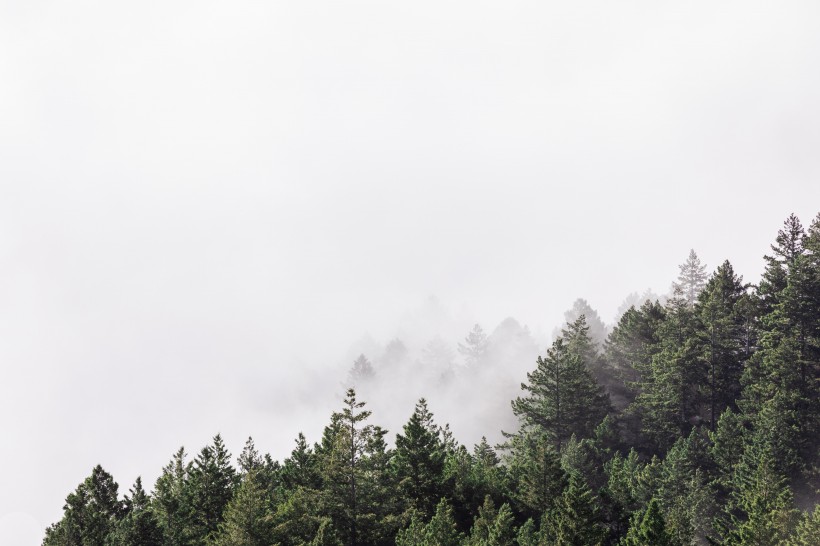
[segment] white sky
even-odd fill
[[[585,297],[608,321],[629,291],[665,291],[691,247],[712,268],[728,258],[748,281],[757,281],[765,251],[790,211],[808,223],[820,208],[820,2],[483,2],[239,2],[0,2],[0,423],[4,441],[0,456],[0,543],[39,544],[36,532],[59,518],[64,498],[99,461],[127,490],[138,473],[152,481],[180,443],[195,452],[220,430],[236,453],[249,433],[261,448],[282,457],[300,428],[315,440],[334,399],[292,407],[294,386],[336,365],[351,343],[367,331],[382,341],[393,336],[401,315],[434,295],[448,307],[490,328],[510,314],[536,331],[550,332],[576,297]],[[272,401],[260,406],[244,395],[249,382]]]

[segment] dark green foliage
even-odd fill
[[[291,490],[295,489],[299,487],[310,489],[319,489],[321,486],[321,478],[318,471],[318,463],[316,455],[313,450],[308,444],[303,434],[299,432],[296,442],[296,446],[292,452],[290,457],[285,459],[281,472],[281,477],[285,487]]]
[[[273,517],[267,494],[263,487],[261,480],[257,479],[257,474],[261,469],[251,470],[243,475],[241,483],[235,494],[225,509],[224,520],[219,526],[218,531],[211,543],[217,546],[267,546],[273,543]]]
[[[515,538],[514,517],[509,505],[503,504],[497,511],[492,500],[488,495],[479,511],[478,516],[473,524],[471,533],[466,543],[469,546],[505,546],[514,544]]]
[[[422,398],[416,405],[414,412],[402,432],[396,435],[396,447],[391,466],[404,497],[410,501],[411,507],[425,519],[432,516],[438,502],[443,495],[443,478],[445,455],[445,448],[438,429],[433,422],[433,416],[427,407],[426,401]]]
[[[628,533],[619,543],[620,546],[672,546],[680,543],[674,541],[666,529],[666,525],[657,501],[654,498],[643,513],[636,513],[631,523]]]
[[[722,544],[728,545],[767,544],[779,544],[784,542],[791,533],[797,520],[797,513],[794,509],[791,491],[787,487],[785,478],[777,471],[775,461],[769,451],[765,451],[759,455],[757,466],[753,469],[741,469],[736,475],[737,490],[734,496],[728,525],[724,523],[723,530],[724,538]]]
[[[236,472],[231,463],[231,458],[220,435],[216,435],[213,440],[213,444],[202,449],[191,465],[185,485],[183,499],[187,509],[187,529],[189,542],[195,544],[203,544],[216,533],[219,524],[222,520],[223,513],[232,497],[238,481]]]
[[[815,505],[814,509],[809,513],[803,513],[792,536],[787,541],[786,546],[815,546],[820,543],[820,505]]]
[[[220,435],[190,462],[181,447],[160,474],[150,496],[139,479],[121,501],[113,478],[98,466],[66,499],[62,519],[46,530],[44,546],[167,546],[244,545],[319,546],[454,545],[480,546],[615,545],[693,545],[697,544],[813,546],[820,543],[820,457],[820,214],[807,229],[792,215],[778,234],[759,286],[746,286],[727,261],[708,277],[694,252],[683,266],[675,294],[663,304],[652,300],[626,310],[607,338],[602,356],[583,315],[592,311],[583,299],[576,303],[577,315],[537,364],[512,406],[522,426],[500,446],[502,458],[484,437],[472,450],[459,443],[448,426],[438,427],[423,398],[390,448],[386,431],[369,423],[370,413],[349,389],[341,410],[333,414],[318,443],[311,445],[301,433],[291,454],[281,463],[259,453],[249,437],[234,467]],[[442,339],[430,344],[424,358],[437,367],[434,379],[468,380],[489,357],[487,336],[476,326],[459,349],[468,365],[455,374],[452,353]],[[380,369],[406,359],[406,348],[395,340],[379,360]],[[365,380],[373,369],[363,356],[357,362],[357,381]]]
[[[666,311],[660,303],[647,301],[638,309],[632,307],[623,314],[607,339],[605,346],[605,357],[612,366],[621,373],[628,385],[635,387],[641,376],[649,373],[651,364],[652,356],[657,353],[660,339],[660,327],[666,316]]]
[[[67,497],[62,520],[49,528],[43,541],[44,546],[104,546],[110,533],[116,528],[118,520],[123,514],[124,508],[117,496],[118,485],[102,467],[98,465],[93,469],[92,474],[81,483],[74,492]]]
[[[518,416],[524,427],[535,428],[548,435],[559,452],[563,443],[574,434],[582,438],[590,436],[597,425],[610,409],[609,400],[592,376],[587,366],[598,356],[587,333],[588,329],[583,316],[563,330],[563,336],[555,341],[544,357],[538,357],[536,370],[527,374],[528,383],[522,385],[522,389],[527,392],[527,396],[517,398],[512,404],[514,413]]]
[[[591,545],[603,544],[607,533],[602,523],[597,504],[598,502],[581,477],[576,474],[571,474],[568,485],[562,494],[558,497],[553,505],[544,515],[541,521],[541,536],[540,543],[561,546],[569,546],[578,544]]]
[[[564,313],[564,322],[568,324],[574,324],[580,317],[585,317],[585,321],[589,328],[589,336],[592,342],[599,348],[604,345],[607,335],[607,328],[597,313],[584,298],[579,298],[573,303],[573,307]]]
[[[652,452],[662,454],[668,449],[679,435],[688,433],[691,423],[699,418],[698,395],[699,362],[698,348],[694,334],[694,312],[679,292],[667,302],[664,321],[659,325],[659,340],[657,350],[653,355],[649,367],[636,384],[639,391],[632,408],[640,417],[643,433],[649,441]]]
[[[262,457],[256,449],[253,439],[249,437],[238,459],[238,465],[240,473],[243,475],[260,471],[264,465],[264,461]]]
[[[396,546],[427,546],[431,545],[444,546],[461,546],[464,536],[458,531],[452,508],[446,500],[442,499],[438,504],[434,516],[425,524],[415,517],[409,527],[399,532],[396,541]]]
[[[118,546],[159,546],[164,544],[162,531],[155,515],[149,508],[149,498],[142,486],[141,478],[138,477],[134,486],[124,500],[124,516],[118,523],[116,528],[108,538],[110,544]]]
[[[736,276],[730,263],[726,260],[714,273],[699,296],[695,308],[700,357],[705,366],[700,373],[705,373],[705,377],[698,378],[698,384],[703,385],[701,396],[706,410],[704,414],[713,430],[718,418],[725,409],[734,405],[740,394],[740,379],[746,354],[746,347],[744,325],[745,320],[740,305],[745,295],[745,288],[740,277]]]
[[[520,434],[512,438],[509,447],[508,463],[509,467],[510,490],[517,509],[529,517],[538,518],[551,507],[566,486],[567,478],[561,466],[561,461],[548,436],[542,433],[533,431]]]
[[[386,432],[379,428],[366,423],[371,413],[363,409],[365,404],[357,401],[354,390],[348,389],[342,411],[333,414],[324,439],[325,445],[318,455],[322,484],[320,495],[322,509],[331,519],[335,530],[343,544],[349,545],[366,544],[378,544],[392,535],[398,520],[390,500],[395,494],[394,486],[389,480],[386,445],[383,438]]]
[[[187,486],[191,467],[191,463],[186,463],[186,451],[181,447],[174,455],[171,461],[164,468],[156,483],[152,506],[164,535],[165,543],[170,546],[180,546],[187,543],[188,506],[186,496]]]

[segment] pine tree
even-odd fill
[[[123,503],[125,515],[119,522],[114,532],[110,535],[108,540],[109,544],[119,546],[159,546],[164,544],[163,533],[154,513],[150,509],[148,496],[144,491],[140,477],[138,477],[133,487],[125,498]]]
[[[92,546],[105,546],[123,513],[123,506],[117,495],[118,486],[111,476],[98,464],[89,476],[66,499],[63,518],[47,530],[43,546],[71,546],[75,545]]]
[[[291,453],[290,457],[285,459],[281,472],[282,480],[286,488],[293,490],[299,487],[310,489],[319,489],[321,486],[321,477],[318,470],[318,464],[316,455],[311,447],[309,446],[303,433],[300,432],[296,440],[296,446]]]
[[[317,531],[312,541],[310,541],[309,546],[341,546],[342,542],[339,538],[336,532],[331,519],[326,517],[320,519],[320,522]]]
[[[486,334],[479,324],[475,324],[471,332],[467,335],[463,344],[461,343],[458,344],[458,351],[464,359],[467,366],[472,367],[482,363],[488,351],[489,341]]]
[[[705,376],[699,383],[703,385],[705,405],[708,409],[708,421],[713,431],[718,418],[725,409],[734,405],[740,394],[741,387],[740,380],[745,356],[744,345],[744,318],[740,313],[739,305],[746,292],[741,277],[736,276],[730,263],[726,260],[713,274],[700,294],[695,307],[695,314],[698,321],[697,332],[700,342],[700,357],[706,365]]]
[[[608,337],[604,349],[605,360],[620,380],[615,389],[615,383],[610,388],[616,408],[622,410],[635,400],[642,384],[650,378],[652,373],[651,360],[660,350],[660,329],[666,314],[665,310],[659,303],[648,301],[638,309],[630,308],[624,313]]]
[[[820,543],[820,505],[816,504],[811,512],[802,514],[794,532],[789,538],[785,546],[815,546]]]
[[[471,529],[470,536],[466,542],[466,546],[508,546],[515,543],[514,517],[509,505],[503,504],[497,511],[490,496],[486,496],[484,503],[479,509],[478,516],[475,520]]]
[[[797,520],[797,514],[793,507],[792,495],[784,477],[777,470],[774,458],[769,450],[765,449],[755,457],[757,464],[753,468],[748,464],[740,465],[735,477],[736,490],[729,508],[728,524],[724,523],[724,545],[762,545],[783,543],[790,534]]]
[[[573,433],[583,438],[590,436],[597,425],[610,409],[609,401],[602,388],[594,380],[588,368],[588,360],[594,356],[583,316],[563,331],[564,336],[555,341],[545,357],[538,357],[536,370],[527,374],[528,383],[521,386],[528,396],[518,398],[512,403],[513,411],[524,427],[536,427],[551,437],[558,451]]]
[[[786,221],[772,246],[773,256],[766,256],[767,266],[757,292],[760,310],[760,348],[752,357],[742,376],[743,392],[739,405],[751,423],[755,436],[766,442],[788,477],[811,476],[810,468],[817,465],[820,439],[820,398],[816,395],[820,372],[820,320],[817,305],[820,274],[820,264],[813,249],[817,244],[813,235],[820,227],[811,226],[809,234],[805,234],[799,220],[793,214]],[[772,436],[769,431],[776,431],[778,436]]]
[[[583,478],[576,474],[570,474],[568,486],[556,501],[553,507],[544,514],[541,524],[541,543],[559,546],[571,546],[579,544],[590,545],[602,545],[606,537],[606,529],[602,526],[596,498],[584,482]]]
[[[243,476],[239,487],[225,509],[223,522],[219,524],[218,532],[210,543],[216,546],[268,546],[273,543],[273,519],[267,495],[256,475],[259,469],[252,469]]]
[[[277,503],[273,512],[273,538],[272,543],[284,546],[293,546],[309,544],[335,543],[335,531],[323,505],[321,491],[298,486],[294,489],[283,491],[281,497]]]
[[[428,523],[423,525],[416,517],[407,529],[400,531],[396,539],[396,546],[461,546],[464,536],[458,531],[452,508],[446,500],[442,499],[438,504],[434,515]]]
[[[511,438],[508,446],[509,452],[508,459],[510,484],[509,489],[519,511],[531,517],[537,518],[552,507],[555,500],[567,486],[567,477],[561,466],[561,460],[550,439],[545,434],[535,431],[525,431]]]
[[[652,357],[649,371],[641,374],[637,385],[639,392],[630,410],[638,416],[642,424],[641,430],[648,440],[654,453],[664,453],[679,435],[687,433],[693,421],[699,417],[699,398],[698,389],[700,373],[698,352],[693,333],[693,312],[679,291],[667,302],[665,317],[658,331],[659,339],[657,351]]]
[[[710,439],[712,443],[710,450],[710,455],[716,466],[717,472],[716,482],[722,490],[721,498],[722,500],[731,488],[731,478],[743,454],[747,431],[743,417],[727,408],[720,417],[714,432],[710,432]]]
[[[364,354],[360,354],[354,362],[352,367],[349,372],[348,379],[348,383],[352,386],[360,386],[368,382],[372,381],[375,376],[375,372],[373,366]]]
[[[160,526],[163,532],[165,544],[169,546],[180,546],[187,543],[187,527],[189,507],[186,500],[187,484],[190,476],[191,464],[185,460],[187,455],[183,447],[180,447],[171,460],[163,469],[162,473],[156,482],[152,502],[152,509],[156,514]]]
[[[443,494],[443,478],[445,451],[438,428],[433,421],[433,415],[428,409],[426,400],[422,397],[416,405],[413,413],[403,429],[403,434],[399,433],[396,437],[396,448],[392,462],[392,468],[404,497],[410,501],[413,508],[418,511],[425,519],[432,516],[436,506]]]
[[[340,539],[347,545],[375,544],[387,533],[377,521],[393,514],[385,514],[383,509],[389,495],[387,479],[386,448],[383,438],[385,431],[366,422],[372,412],[363,409],[366,403],[357,401],[355,391],[348,388],[342,411],[333,414],[323,442],[324,446],[319,453],[323,487],[321,494],[324,509],[331,519]]]
[[[627,534],[620,542],[620,546],[672,546],[679,543],[674,541],[667,531],[664,519],[659,507],[657,500],[652,499],[647,508],[642,514],[636,513],[633,519]]]
[[[688,438],[680,437],[669,451],[661,464],[658,486],[655,490],[655,495],[666,516],[666,530],[677,542],[684,544],[701,543],[713,532],[709,524],[717,509],[714,500],[714,494],[706,473],[710,468],[711,461],[709,456],[707,440],[701,430],[693,429]]]
[[[218,433],[213,440],[213,444],[203,448],[194,460],[189,473],[189,478],[185,485],[185,500],[189,509],[188,529],[191,541],[195,544],[204,544],[216,531],[223,517],[223,513],[233,495],[237,482],[236,472],[231,463],[231,456]]]
[[[693,307],[698,295],[703,288],[707,279],[706,270],[706,265],[701,263],[695,251],[691,249],[686,261],[679,266],[680,271],[677,282],[673,284],[674,288],[679,289],[688,305],[688,306]]]
[[[572,308],[568,310],[564,313],[564,323],[571,324],[575,323],[581,316],[585,317],[585,321],[589,328],[589,337],[596,348],[602,347],[606,339],[608,334],[606,326],[595,309],[594,310],[585,299],[579,298],[573,304]]]
[[[519,529],[516,538],[516,543],[520,546],[539,546],[539,538],[537,529],[533,519],[528,519]]]
[[[249,437],[245,444],[243,450],[238,458],[238,464],[240,473],[243,475],[253,472],[259,471],[264,466],[264,460],[256,449],[253,439]]]

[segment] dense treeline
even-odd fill
[[[650,300],[626,310],[601,346],[591,334],[584,314],[570,321],[526,378],[512,408],[521,425],[498,447],[483,441],[470,450],[457,442],[447,426],[439,426],[422,398],[390,448],[385,430],[371,423],[370,414],[351,388],[316,444],[299,435],[291,455],[281,462],[258,453],[250,438],[235,465],[219,435],[192,458],[181,448],[166,466],[149,495],[139,480],[121,500],[113,477],[99,466],[67,498],[62,519],[47,530],[44,545],[438,545],[681,545],[710,543],[728,545],[820,545],[820,510],[816,506],[819,479],[820,395],[820,214],[807,229],[792,215],[778,233],[759,285],[748,285],[726,261],[710,275],[691,252],[671,296],[664,302]],[[474,331],[461,349],[478,352],[486,340]],[[355,374],[370,374],[366,360],[355,364]]]

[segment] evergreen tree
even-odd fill
[[[444,498],[438,504],[434,515],[428,523],[424,525],[419,519],[414,518],[409,527],[399,532],[396,541],[396,546],[461,546],[464,536],[458,531],[452,508]]]
[[[608,333],[606,326],[595,309],[594,310],[585,299],[579,298],[573,304],[572,308],[568,310],[564,313],[564,323],[569,324],[574,323],[583,316],[589,329],[588,334],[591,341],[597,349],[602,347],[607,337]],[[559,332],[555,331],[553,337],[558,337]]]
[[[815,504],[814,509],[809,513],[804,513],[801,517],[792,536],[786,541],[786,546],[815,546],[820,543],[820,505]]]
[[[606,531],[601,522],[596,499],[581,477],[576,474],[570,474],[568,486],[556,501],[551,509],[544,514],[541,524],[541,543],[558,546],[589,545],[596,545],[603,544],[606,537]]]
[[[360,386],[372,380],[375,376],[375,372],[373,366],[364,354],[360,354],[354,362],[348,376],[348,384],[352,386]]]
[[[469,538],[466,542],[466,546],[508,546],[515,543],[514,517],[509,505],[503,504],[497,511],[491,498],[487,496],[472,527]]]
[[[377,520],[389,492],[384,490],[386,473],[384,431],[366,423],[371,413],[364,409],[364,402],[358,402],[354,389],[347,389],[343,410],[332,415],[330,425],[326,431],[325,445],[320,452],[323,489],[322,494],[323,506],[342,542],[347,545],[375,544],[384,533]]]
[[[627,535],[619,542],[620,546],[670,546],[677,544],[666,530],[666,526],[657,501],[654,498],[649,504],[647,508],[642,514],[636,513],[631,524]]]
[[[746,434],[747,433],[742,416],[727,408],[720,417],[714,432],[710,432],[711,445],[710,454],[717,468],[718,479],[723,487],[727,490],[729,485],[726,480],[731,478],[736,466],[740,461],[743,453]]]
[[[647,438],[654,453],[664,453],[679,435],[686,434],[693,421],[699,418],[699,383],[700,371],[698,354],[693,332],[693,312],[679,291],[667,303],[664,321],[659,328],[659,340],[657,351],[652,357],[648,373],[642,373],[637,385],[639,392],[630,410],[639,416],[643,433]]]
[[[273,538],[272,543],[277,543],[283,546],[302,546],[306,544],[335,544],[337,539],[330,517],[325,514],[326,510],[322,505],[322,498],[321,491],[298,486],[294,490],[284,490],[282,497],[276,505],[273,514]]]
[[[182,446],[174,455],[171,461],[163,468],[162,473],[156,482],[152,502],[152,509],[155,513],[163,534],[165,544],[169,546],[181,546],[187,543],[187,525],[189,508],[186,497],[187,485],[190,475],[191,463],[186,462],[186,452]]]
[[[679,266],[680,271],[677,282],[673,283],[673,287],[681,292],[688,306],[693,307],[698,295],[703,288],[707,277],[705,264],[701,264],[700,260],[694,250],[691,249],[686,261]]]
[[[149,509],[149,497],[144,491],[140,477],[138,477],[133,487],[125,498],[123,503],[125,516],[119,521],[115,531],[109,537],[108,542],[113,546],[159,546],[164,544],[163,533],[154,513]]]
[[[621,509],[621,513],[632,513],[645,507],[660,485],[660,461],[655,458],[649,463],[641,462],[636,451],[632,448],[625,458],[618,453],[606,464],[606,470],[608,477],[607,491],[609,496]]]
[[[111,476],[98,464],[89,476],[66,499],[63,518],[47,530],[43,546],[105,546],[123,513],[123,506],[117,495],[118,486]]]
[[[527,374],[528,383],[521,386],[528,396],[518,398],[512,403],[513,411],[525,427],[536,427],[548,434],[560,452],[562,444],[573,434],[583,437],[589,437],[597,425],[610,409],[608,398],[596,383],[587,367],[589,359],[594,356],[583,316],[563,331],[564,337],[555,341],[545,357],[538,357],[536,370]]]
[[[629,308],[621,317],[606,340],[604,351],[605,359],[620,381],[609,386],[615,407],[622,410],[634,401],[644,381],[651,377],[652,371],[651,363],[654,356],[660,349],[660,328],[665,318],[665,309],[657,302],[646,301],[639,309]]]
[[[695,308],[695,314],[698,320],[698,335],[700,339],[701,360],[706,364],[706,377],[698,382],[704,386],[704,400],[708,411],[707,415],[710,426],[714,431],[717,419],[726,408],[734,405],[740,394],[740,379],[745,355],[744,348],[744,318],[740,313],[739,305],[746,292],[741,277],[735,275],[731,265],[727,260],[716,271],[709,280],[699,296]]]
[[[243,450],[238,458],[238,464],[240,473],[243,475],[259,471],[264,465],[264,460],[256,449],[253,439],[249,437],[245,444]]]
[[[472,330],[466,337],[464,343],[458,343],[458,351],[464,359],[467,366],[472,367],[481,363],[487,354],[489,342],[488,337],[479,324],[475,324]]]
[[[219,529],[211,543],[215,546],[268,546],[273,543],[273,517],[266,493],[256,475],[259,469],[253,469],[243,475],[241,483],[235,494],[225,509],[223,522],[219,524]]]
[[[310,489],[319,489],[321,486],[321,477],[318,470],[318,463],[316,455],[311,447],[309,446],[303,433],[300,432],[296,440],[296,446],[289,457],[285,459],[281,472],[282,480],[286,488],[293,490],[299,487]]]
[[[335,530],[331,518],[320,518],[320,522],[314,538],[309,544],[311,546],[340,546],[343,544]]]
[[[760,319],[760,348],[752,357],[742,376],[743,391],[740,405],[761,441],[765,441],[789,477],[812,476],[811,468],[817,466],[820,441],[820,399],[817,395],[817,386],[820,381],[820,320],[816,305],[820,275],[820,264],[813,249],[817,244],[814,239],[817,229],[813,223],[809,234],[805,234],[799,220],[793,215],[787,219],[772,248],[773,256],[766,256],[767,266],[757,294],[762,315]],[[771,431],[777,431],[778,436],[772,438]]]
[[[190,541],[195,544],[203,544],[216,533],[218,526],[222,520],[224,511],[232,497],[237,483],[236,471],[231,464],[231,456],[218,433],[213,440],[213,444],[203,448],[194,460],[189,472],[189,477],[185,484],[185,500],[188,507],[188,529]]]
[[[567,484],[567,477],[562,468],[560,458],[547,435],[536,431],[525,431],[511,438],[508,444],[509,453],[508,458],[510,484],[509,489],[518,510],[530,517],[538,518],[552,506]]]
[[[399,433],[396,437],[396,448],[392,462],[392,468],[403,496],[410,501],[412,507],[419,512],[424,519],[432,517],[436,506],[443,494],[443,478],[445,451],[438,428],[433,421],[433,415],[428,409],[426,400],[422,397],[416,405],[413,413],[403,429],[403,434]]]
[[[517,546],[539,546],[539,538],[535,523],[532,519],[528,519],[519,529],[516,538]]]
[[[702,543],[712,532],[710,523],[717,509],[714,500],[714,494],[707,475],[711,467],[706,438],[700,430],[694,428],[688,438],[679,438],[669,451],[661,464],[658,485],[655,489],[655,495],[666,516],[666,530],[680,544]]]
[[[740,468],[736,475],[735,480],[738,488],[731,503],[728,524],[723,521],[724,539],[722,543],[726,545],[755,545],[780,544],[786,541],[796,522],[797,514],[792,505],[792,495],[784,477],[778,473],[775,462],[770,451],[764,450],[757,459],[757,464],[750,473],[747,464]]]

